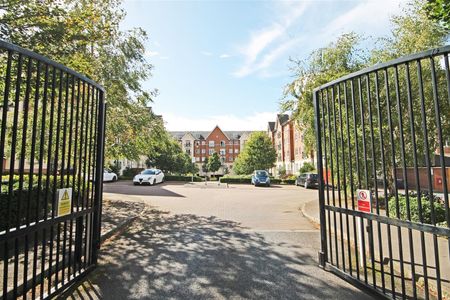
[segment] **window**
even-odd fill
[[[199,142],[197,140],[195,143],[196,146],[199,146]]]
[[[209,147],[214,147],[215,145],[214,141],[209,141]]]
[[[236,153],[239,153],[239,149],[235,149],[234,152],[234,153],[238,154]]]
[[[201,158],[197,157],[195,158],[196,162],[199,162],[201,160],[199,159]]]
[[[201,144],[204,145],[207,143],[204,141],[202,141]]]
[[[200,149],[196,149],[195,152],[196,154],[200,154]]]
[[[186,152],[186,154],[191,155],[191,153],[190,149],[187,149]]]
[[[206,153],[206,150],[205,149],[201,149],[201,153],[204,154]]]
[[[233,161],[233,157],[229,157],[229,161],[232,162]]]
[[[205,157],[202,157],[201,160],[203,163],[205,161]]]
[[[221,157],[220,160],[222,163],[225,163],[225,157]]]
[[[229,154],[232,154],[233,153],[233,149],[229,149]]]
[[[213,149],[209,149],[208,153],[210,154],[208,155],[211,155],[216,151]]]
[[[225,147],[226,144],[225,141],[222,140],[220,143],[221,148],[222,147]]]
[[[185,143],[185,147],[187,148],[191,147],[191,145],[190,141],[186,141]]]
[[[220,155],[226,155],[226,149],[220,149]]]

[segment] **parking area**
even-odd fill
[[[220,185],[216,182],[200,183],[187,183],[168,182],[154,186],[133,186],[131,182],[126,181],[104,184],[104,197],[108,199],[123,199],[125,194],[129,200],[142,201],[156,209],[164,211],[169,211],[174,214],[193,214],[203,216],[214,216],[218,218],[239,222],[242,226],[251,230],[264,230],[268,231],[287,230],[316,230],[315,226],[303,217],[299,208],[305,202],[317,198],[317,190],[285,185],[273,185],[269,187],[256,187],[249,185]]]
[[[121,181],[104,185],[104,199],[139,202],[145,204],[141,217],[119,236],[103,245],[98,268],[68,298],[73,299],[329,299],[371,299],[371,297],[339,278],[318,268],[317,255],[320,241],[318,229],[304,217],[299,209],[303,202],[317,197],[317,191],[294,186],[254,187],[250,185],[219,185],[215,183],[165,183],[154,186],[133,186],[131,182]]]

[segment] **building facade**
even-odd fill
[[[218,153],[223,166],[214,174],[221,175],[232,172],[233,164],[235,160],[243,148],[251,133],[251,131],[222,131],[218,125],[211,131],[173,131],[169,133],[179,142],[183,151],[189,155],[193,159],[194,159],[200,171],[200,175],[205,175],[202,170],[202,166],[206,158],[210,156],[214,153]]]
[[[267,133],[271,139],[277,154],[277,158],[275,166],[271,171],[272,174],[277,175],[285,173],[289,175],[297,175],[305,162],[309,162],[314,163],[314,153],[306,153],[304,145],[304,137],[302,132],[288,114],[278,114],[275,122],[269,122],[268,125]]]

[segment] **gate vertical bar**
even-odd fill
[[[322,139],[320,129],[320,117],[319,96],[318,91],[314,91],[314,95],[315,121],[315,126],[317,146],[317,167],[319,175],[319,193],[320,225],[321,245],[321,249],[319,253],[319,265],[324,268],[327,261],[327,250],[326,229],[325,210],[324,187],[323,171],[322,150]]]
[[[105,108],[104,92],[100,90],[100,94],[98,106],[98,117],[97,138],[96,147],[97,145],[96,154],[97,161],[95,173],[95,193],[93,207],[93,226],[92,259],[92,263],[95,264],[97,263],[98,255],[98,251],[100,247],[101,213],[102,194],[103,174],[103,146],[105,131]]]

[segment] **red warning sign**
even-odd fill
[[[369,190],[357,190],[357,196],[358,210],[363,212],[367,212],[370,213],[371,211],[371,194]]]

